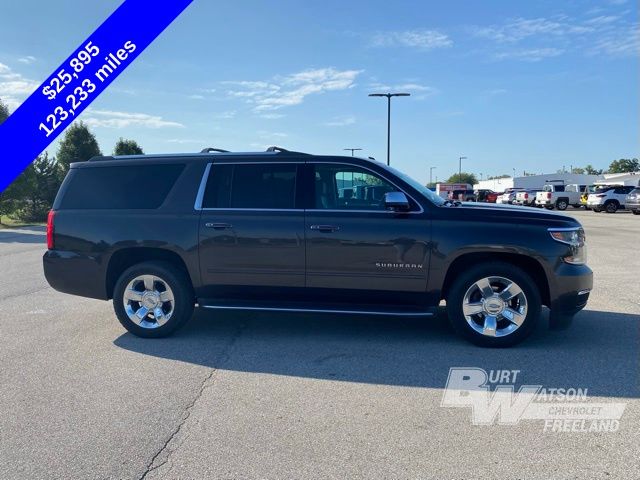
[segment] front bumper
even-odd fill
[[[640,210],[640,201],[630,201],[632,202],[627,202],[625,205],[625,209],[632,210]]]
[[[562,262],[556,267],[551,290],[551,303],[550,308],[553,314],[565,316],[570,316],[574,315],[585,307],[588,301],[590,293],[593,287],[593,272],[587,265],[572,265]]]

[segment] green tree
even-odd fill
[[[576,167],[575,166],[572,170],[572,173],[577,174],[585,174],[586,172],[584,168]]]
[[[58,172],[59,168],[55,159],[50,159],[46,151],[44,155],[40,155],[36,159],[18,178],[15,183],[16,194],[15,199],[16,216],[22,220],[27,221],[36,221],[38,222],[46,220],[47,213],[51,208],[60,184]]]
[[[588,164],[584,169],[585,173],[591,175],[600,175],[604,172],[603,171],[602,169],[596,169],[590,164]]]
[[[459,174],[457,173],[451,176],[447,181],[447,183],[464,183],[473,185],[478,183],[477,179],[475,175],[470,173],[463,172]]]
[[[114,148],[113,155],[133,155],[144,154],[143,150],[138,143],[134,140],[128,139],[124,139],[120,137]]]
[[[9,110],[7,106],[3,103],[1,99],[0,100],[0,124],[2,124],[9,116]]]
[[[511,178],[511,175],[505,174],[501,174],[503,175],[492,176],[488,176],[487,179],[488,180],[500,179],[505,178]]]
[[[2,192],[0,192],[0,226],[2,223],[2,217],[10,214],[14,211],[15,207],[15,197],[16,193],[15,188],[12,188],[13,184],[8,187]],[[9,117],[9,110],[7,106],[0,100],[0,125]]]
[[[72,125],[67,129],[59,147],[56,157],[61,170],[62,174],[66,174],[71,163],[76,162],[85,161],[97,155],[102,155],[97,141],[95,137],[84,123],[80,121]]]
[[[609,168],[608,173],[624,173],[631,172],[640,171],[640,163],[637,158],[632,159],[623,159],[615,160],[610,164]]]

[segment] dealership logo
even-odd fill
[[[452,367],[449,372],[441,403],[441,407],[466,408],[471,409],[471,420],[474,425],[515,425],[524,420],[543,421],[543,432],[616,432],[619,428],[619,422],[627,403],[616,403],[594,402],[588,399],[588,388],[571,387],[567,388],[547,387],[540,385],[522,385],[516,390],[520,370],[488,370],[472,367]]]

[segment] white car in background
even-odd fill
[[[499,195],[496,200],[496,203],[505,204],[512,204],[516,197],[517,192],[525,190],[523,188],[507,188],[502,195]]]
[[[598,189],[595,193],[589,194],[587,200],[587,208],[591,209],[596,212],[600,212],[604,210],[608,213],[614,213],[621,208],[625,208],[626,196],[636,187],[630,186],[608,186],[602,189]]]

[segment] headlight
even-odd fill
[[[548,231],[553,239],[559,242],[569,245],[570,251],[568,255],[563,256],[563,261],[570,264],[581,265],[586,263],[587,259],[587,253],[585,241],[586,240],[583,228],[579,227],[575,227],[573,228],[549,228]]]

